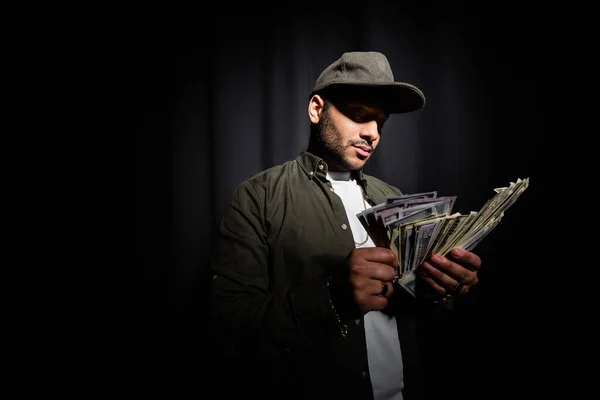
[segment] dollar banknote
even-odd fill
[[[477,211],[471,211],[467,213],[452,212],[457,196],[438,196],[438,192],[434,191],[387,197],[385,201],[356,215],[377,246],[389,248],[396,254],[398,262],[396,280],[408,293],[416,297],[416,269],[433,254],[447,255],[453,248],[460,248],[471,251],[498,226],[506,212],[529,186],[529,177],[510,182],[508,186],[495,188],[493,196]]]

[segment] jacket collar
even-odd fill
[[[328,169],[327,163],[321,158],[303,149],[297,157],[296,160],[309,179],[316,177],[325,179]]]

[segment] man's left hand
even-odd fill
[[[429,286],[443,298],[447,298],[467,293],[469,289],[478,283],[478,278],[477,273],[481,266],[481,260],[479,256],[469,251],[461,249],[455,248],[445,257],[438,254],[433,255],[420,266],[418,274]]]

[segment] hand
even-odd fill
[[[438,254],[433,255],[419,267],[418,275],[436,292],[443,298],[446,298],[467,293],[472,287],[478,283],[478,278],[477,273],[481,266],[481,261],[480,257],[473,253],[462,249],[455,248],[449,254],[448,258],[442,256]]]
[[[348,284],[355,304],[360,310],[363,315],[372,310],[381,310],[385,308],[393,292],[393,286],[390,282],[394,278],[398,263],[396,256],[392,250],[380,247],[373,247],[371,248],[364,248],[354,249],[345,260],[345,264],[348,272]]]

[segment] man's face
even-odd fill
[[[339,102],[333,103],[328,102],[321,110],[317,124],[318,140],[329,154],[330,169],[334,170],[349,171],[361,169],[367,161],[379,143],[382,128],[388,116],[382,109],[355,102],[343,103]]]

